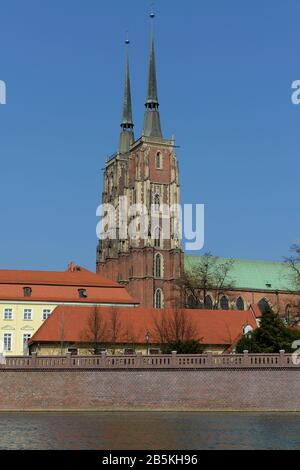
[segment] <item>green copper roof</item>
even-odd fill
[[[234,262],[228,278],[230,282],[233,281],[233,288],[242,290],[247,289],[269,291],[298,291],[292,269],[285,263],[259,260],[258,260],[234,259]],[[187,271],[191,270],[198,263],[201,258],[200,256],[194,256],[186,255],[184,264]],[[223,258],[219,257],[217,262],[222,263],[229,261],[229,258]]]

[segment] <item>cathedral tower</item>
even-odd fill
[[[129,238],[123,239],[120,235],[119,217],[115,221],[116,235],[114,239],[100,240],[97,249],[97,273],[126,285],[130,294],[146,307],[166,307],[180,303],[180,290],[178,281],[183,271],[183,255],[176,232],[173,218],[164,220],[164,215],[161,211],[161,207],[180,203],[179,173],[174,139],[164,139],[161,127],[157,85],[153,27],[151,37],[147,93],[142,136],[134,141],[128,54],[126,49],[125,68],[125,81],[123,107],[119,148],[117,153],[106,162],[104,173],[104,189],[101,202],[111,204],[118,214],[121,195],[126,197],[128,207],[135,204],[143,204],[150,215],[154,207],[158,215],[149,217],[149,230],[147,236],[139,239]],[[155,14],[150,14],[152,20]],[[164,229],[169,235],[164,235]],[[153,220],[157,224],[153,227]]]

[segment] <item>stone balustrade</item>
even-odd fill
[[[63,369],[67,368],[88,369],[200,369],[215,368],[219,369],[238,368],[290,368],[300,366],[292,361],[292,354],[287,354],[283,351],[277,354],[252,354],[245,351],[243,354],[230,354],[214,355],[211,353],[196,355],[180,355],[175,352],[169,355],[127,356],[110,356],[103,353],[99,356],[72,356],[70,353],[65,356],[38,356],[35,352],[30,356],[11,356],[3,357],[0,363],[0,369]]]

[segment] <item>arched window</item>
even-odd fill
[[[297,324],[299,327],[300,323],[300,309],[299,307],[296,318]]]
[[[155,292],[154,299],[154,307],[157,308],[163,308],[163,293],[161,289],[157,289]]]
[[[160,195],[158,194],[156,194],[154,198],[154,201],[155,211],[159,211],[160,209]]]
[[[222,296],[220,300],[220,308],[223,310],[228,310],[229,308],[229,302],[227,297],[226,296]]]
[[[154,273],[155,277],[160,278],[162,277],[163,273],[163,260],[162,255],[158,253],[157,255],[156,253],[155,260]]]
[[[194,296],[193,295],[189,295],[187,299],[187,307],[193,309],[191,308],[196,308],[198,307],[198,303]]]
[[[238,297],[236,301],[236,306],[237,310],[242,310],[240,311],[244,310],[244,301],[242,297]]]
[[[156,227],[154,233],[154,245],[155,247],[160,248],[161,246],[161,232],[159,227]]]
[[[208,295],[205,297],[204,306],[207,309],[213,309],[213,303],[212,299],[210,295]]]
[[[265,313],[265,311],[269,308],[269,304],[267,300],[264,298],[263,298],[258,302],[258,306],[261,312],[261,313]]]
[[[289,304],[287,306],[286,304],[285,311],[285,321],[288,326],[290,323],[291,307]]]
[[[162,167],[162,162],[161,153],[159,152],[157,152],[156,157],[156,169],[161,169]]]

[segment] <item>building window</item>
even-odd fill
[[[156,248],[160,248],[161,246],[161,232],[159,227],[156,227],[154,233],[154,245]]]
[[[88,294],[87,296],[87,290],[85,289],[79,289],[78,291],[80,299],[81,298],[87,298]]]
[[[25,333],[27,334],[23,334],[23,352],[27,351],[28,347],[28,343],[31,337],[31,334],[29,334]]]
[[[264,298],[262,299],[258,302],[258,306],[262,314],[266,312],[266,311],[269,307],[269,305],[268,301]]]
[[[78,348],[71,346],[72,347],[68,347],[67,352],[71,354],[71,356],[75,356],[78,355]]]
[[[42,318],[43,320],[47,320],[51,313],[51,310],[49,309],[43,309]]]
[[[124,355],[134,355],[135,353],[135,349],[133,348],[125,348],[124,351]]]
[[[162,169],[162,157],[160,152],[157,152],[156,157],[156,169]]]
[[[149,355],[156,355],[160,354],[160,349],[158,348],[150,348],[149,351]]]
[[[240,311],[244,310],[244,301],[242,297],[238,297],[238,299],[236,301],[236,306],[237,310],[241,310]]]
[[[198,302],[196,298],[192,295],[189,295],[187,299],[187,307],[193,309],[193,308],[197,308],[198,306]]]
[[[32,309],[24,309],[24,313],[23,318],[25,320],[32,320]]]
[[[4,311],[4,320],[12,320],[13,318],[13,310],[10,308],[5,308]]]
[[[155,292],[154,301],[154,307],[157,308],[163,308],[163,293],[161,289],[157,289]]]
[[[291,307],[290,305],[286,305],[285,310],[285,322],[288,326],[290,323]]]
[[[208,295],[205,297],[204,306],[205,308],[210,310],[213,309],[213,303],[212,299],[210,295]]]
[[[156,253],[155,259],[154,274],[156,278],[160,278],[162,277],[163,269],[163,261],[162,256],[158,253],[157,255]]]
[[[154,208],[156,212],[159,212],[160,208],[160,195],[158,194],[156,194],[154,198]]]
[[[229,302],[227,297],[226,296],[222,296],[220,300],[220,308],[223,310],[228,310],[229,308]]]
[[[4,351],[7,352],[12,351],[12,334],[10,333],[5,333],[4,336]]]
[[[32,293],[32,291],[31,287],[25,287],[23,288],[24,296],[25,297],[30,297]]]

